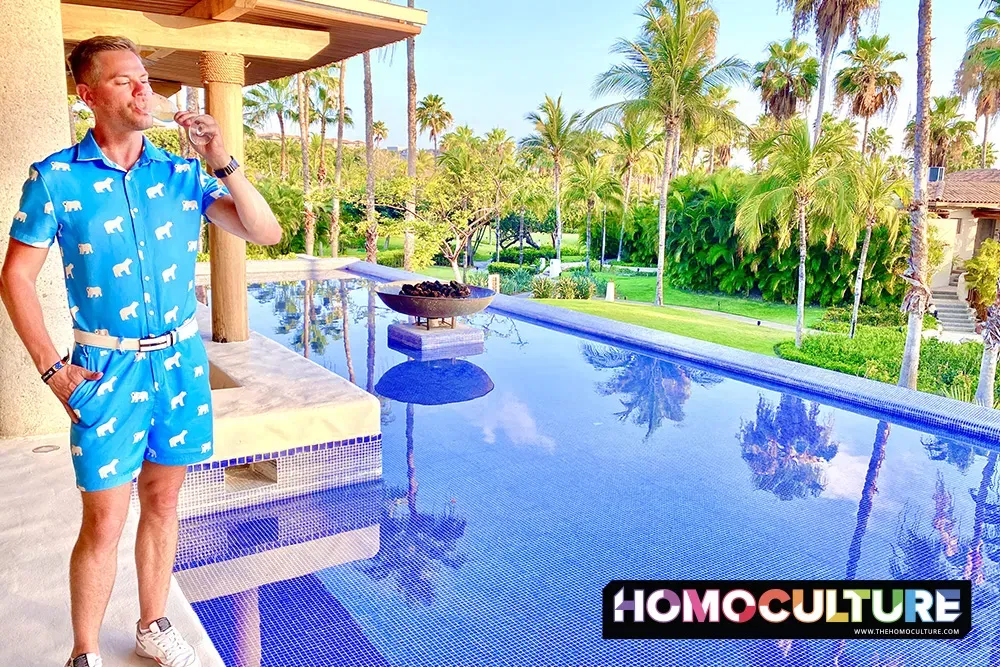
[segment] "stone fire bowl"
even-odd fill
[[[471,296],[464,298],[430,297],[407,296],[399,293],[404,284],[415,284],[414,281],[399,281],[380,285],[375,292],[390,309],[409,316],[432,319],[466,316],[482,311],[489,306],[495,295],[495,291],[470,285]]]

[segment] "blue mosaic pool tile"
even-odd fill
[[[367,436],[316,444],[272,452],[259,453],[251,456],[241,456],[230,459],[189,465],[188,472],[196,472],[204,470],[223,468],[234,465],[241,465],[284,457],[307,452],[314,452],[340,446],[347,446],[364,443],[374,443],[381,442],[381,433]]]

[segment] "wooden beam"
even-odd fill
[[[175,52],[175,49],[159,49],[144,51],[140,49],[141,57],[146,61],[151,63],[159,61]]]
[[[376,0],[317,0],[305,1],[273,0],[257,0],[256,10],[266,11],[269,16],[288,18],[298,18],[312,22],[321,22],[334,21],[345,24],[353,24],[397,30],[410,34],[419,34],[421,26],[427,23],[427,12]]]
[[[220,21],[233,21],[253,9],[256,4],[256,0],[201,0],[181,15],[188,17],[216,20]]]
[[[180,83],[150,79],[150,85],[154,92],[167,97],[174,95],[181,90],[182,86]],[[76,95],[76,83],[71,74],[66,74],[67,90],[67,94],[72,95]]]
[[[331,37],[328,31],[265,26],[240,22],[227,22],[61,3],[64,41],[77,43],[96,35],[109,34],[123,35],[146,47],[199,52],[209,49],[215,51],[241,54],[245,56],[300,61],[307,61],[329,46]]]

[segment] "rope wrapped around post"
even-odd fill
[[[245,85],[245,60],[243,54],[236,54],[216,52],[202,52],[199,61],[200,77],[203,84],[214,83],[221,83],[236,84],[241,86]]]

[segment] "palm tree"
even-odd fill
[[[292,77],[283,77],[251,87],[244,95],[244,113],[246,122],[257,129],[263,127],[270,118],[275,117],[278,123],[280,135],[281,154],[280,165],[280,178],[285,181],[288,177],[288,168],[285,121],[292,119],[296,105],[296,97],[292,90]]]
[[[877,226],[884,226],[889,230],[890,245],[894,244],[899,227],[906,215],[905,208],[909,203],[912,191],[910,181],[902,175],[894,174],[889,164],[874,154],[870,159],[861,163],[856,186],[857,199],[854,208],[856,216],[865,226],[865,236],[861,251],[855,285],[854,302],[852,313],[849,336],[854,338],[862,290],[867,256],[873,229]]]
[[[797,35],[811,24],[815,25],[817,40],[822,59],[820,72],[818,106],[813,132],[815,141],[821,134],[827,84],[830,76],[830,67],[840,39],[849,27],[855,39],[859,31],[861,18],[866,15],[871,15],[878,11],[879,0],[778,0],[778,5],[791,10],[793,15],[793,32]]]
[[[826,486],[825,465],[839,452],[839,443],[833,440],[833,427],[830,420],[820,421],[820,406],[816,403],[807,404],[801,398],[788,394],[782,394],[776,407],[760,395],[754,421],[742,421],[738,438],[741,445],[742,457],[754,473],[754,482],[757,489],[770,491],[783,500],[818,496]]]
[[[317,179],[320,184],[326,183],[327,173],[325,156],[326,132],[328,126],[338,122],[340,115],[340,101],[337,91],[340,86],[339,75],[334,74],[338,66],[312,71],[311,77],[316,89],[316,95],[314,101],[314,117],[320,122],[320,140],[318,162]],[[350,109],[345,109],[344,120],[345,125],[353,127],[353,122],[350,116]]]
[[[619,40],[612,50],[625,56],[625,62],[599,75],[594,86],[594,94],[621,93],[628,99],[601,108],[590,114],[594,120],[617,120],[623,112],[650,113],[662,120],[665,140],[663,166],[660,185],[658,262],[655,304],[663,306],[663,282],[667,203],[669,181],[676,168],[675,152],[679,143],[681,126],[686,117],[714,118],[722,127],[740,124],[732,113],[712,106],[706,96],[711,87],[744,80],[747,68],[743,61],[730,57],[713,63],[719,20],[714,11],[702,0],[651,0],[638,12],[643,21],[643,30],[637,40]]]
[[[309,127],[310,123],[309,82],[306,73],[300,73],[295,76],[298,96],[298,114],[300,136],[304,205],[304,214],[305,254],[312,255],[314,250],[316,221],[310,197],[311,178],[309,162]]]
[[[849,238],[852,216],[850,199],[853,135],[839,131],[830,131],[821,135],[813,146],[810,142],[809,130],[804,119],[792,119],[785,130],[753,147],[754,160],[767,160],[768,166],[739,206],[734,225],[742,244],[755,249],[765,235],[765,227],[773,221],[776,225],[779,248],[787,247],[797,230],[799,251],[796,347],[801,346],[804,317],[806,279],[806,257],[811,221],[813,229],[821,222],[840,231],[839,238]]]
[[[980,167],[986,169],[988,137],[990,121],[1000,114],[1000,71],[995,67],[987,67],[986,63],[991,53],[995,53],[1000,46],[1000,6],[994,1],[984,16],[969,25],[967,49],[957,72],[955,86],[958,93],[964,97],[974,96],[977,117],[983,117],[984,123]]]
[[[598,161],[589,159],[579,159],[573,163],[573,170],[568,180],[567,197],[572,200],[582,201],[586,203],[586,274],[590,273],[591,224],[592,218],[596,205],[621,194],[621,188],[611,171]]]
[[[885,157],[890,149],[892,142],[892,138],[886,127],[875,127],[868,132],[867,141],[867,148],[869,153],[873,156]]]
[[[641,164],[654,161],[656,156],[656,144],[659,138],[652,129],[652,121],[650,115],[625,114],[619,123],[612,123],[612,153],[619,176],[622,180],[624,195],[617,256],[617,260],[621,262],[625,227],[630,210],[631,192],[635,170]]]
[[[850,64],[837,73],[834,80],[836,95],[835,100],[838,107],[850,99],[851,115],[864,119],[861,150],[863,154],[866,149],[869,121],[872,116],[882,112],[889,116],[895,107],[901,80],[900,75],[891,68],[893,64],[905,59],[904,53],[892,51],[888,48],[889,36],[872,35],[871,37],[858,39],[853,49],[843,51],[841,55],[846,56]]]
[[[902,276],[909,284],[901,309],[908,314],[908,329],[903,354],[899,379],[900,385],[916,389],[923,324],[923,320],[930,294],[927,282],[928,249],[927,234],[927,211],[928,161],[932,137],[929,113],[929,104],[931,77],[930,65],[931,47],[931,0],[919,0],[917,66],[917,108],[912,136],[914,149],[913,172],[915,206],[911,206],[911,235],[908,267]]]
[[[936,96],[930,102],[930,107],[927,115],[928,129],[924,139],[928,146],[928,166],[936,166],[947,167],[949,163],[957,161],[965,147],[972,143],[971,136],[975,131],[975,122],[964,119],[960,109],[962,101],[958,95],[952,96]],[[904,149],[915,149],[915,131],[917,122],[915,118],[905,126]]]
[[[545,100],[539,107],[538,111],[527,114],[526,119],[533,124],[535,132],[518,142],[521,149],[537,155],[553,167],[553,188],[555,200],[556,220],[555,248],[557,261],[561,261],[562,217],[561,198],[561,175],[566,160],[572,156],[580,140],[581,120],[582,114],[578,111],[567,114],[561,104],[561,96],[554,100],[546,94]]]
[[[505,206],[504,201],[510,193],[511,185],[516,174],[515,151],[515,143],[504,128],[495,128],[486,134],[485,144],[487,172],[492,183],[494,195],[493,206],[495,210],[495,261],[499,262],[500,248],[500,225],[501,213]]]
[[[416,207],[417,185],[416,181],[417,167],[417,119],[416,115],[417,89],[415,70],[415,38],[411,36],[407,40],[407,176],[409,183],[405,205],[404,226],[404,270],[409,271],[413,269],[412,265],[415,241],[413,227],[416,216]],[[408,0],[408,7],[414,8],[414,0]]]
[[[366,262],[377,263],[378,222],[376,216],[375,201],[375,174],[374,153],[375,149],[371,65],[371,54],[367,50],[363,55],[364,81],[364,99],[366,119],[366,127],[365,131],[366,141],[366,226],[365,230],[366,244]]]
[[[753,86],[760,91],[761,102],[769,114],[782,123],[796,115],[809,104],[818,83],[819,64],[815,57],[808,56],[809,45],[790,37],[785,43],[773,42],[768,46],[768,59],[755,65],[756,76],[753,81]]]
[[[338,66],[339,73],[338,82],[338,108],[337,141],[335,161],[335,171],[333,189],[331,222],[330,227],[330,237],[331,257],[339,257],[339,243],[341,212],[341,203],[340,192],[343,162],[343,130],[347,121],[345,104],[344,83],[346,72],[346,61],[341,60]]]
[[[435,156],[438,152],[438,138],[453,122],[452,114],[445,109],[443,99],[440,95],[428,94],[418,104],[415,112],[420,132],[428,131],[434,146]]]
[[[388,131],[387,127],[383,121],[375,121],[373,124],[373,129],[374,139],[376,147],[388,136]]]

